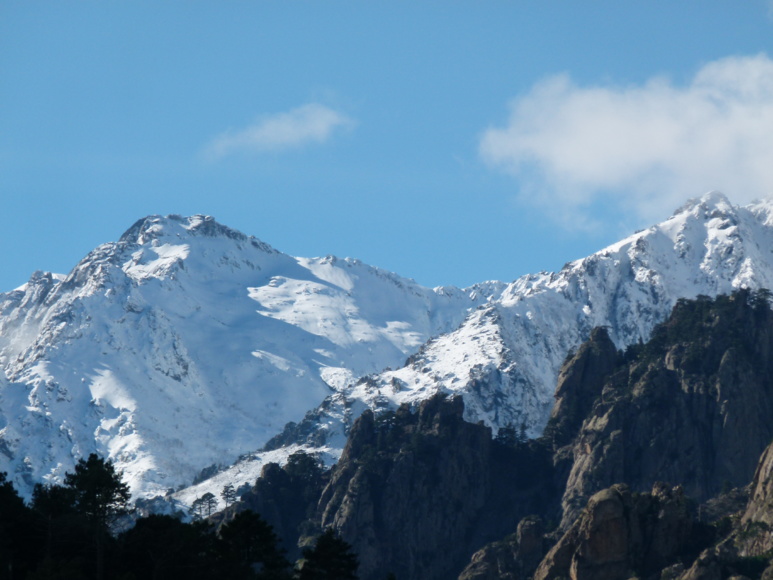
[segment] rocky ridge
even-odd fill
[[[773,571],[773,494],[770,414],[771,380],[770,356],[773,346],[769,339],[773,324],[768,292],[739,291],[732,295],[678,302],[670,318],[656,328],[650,341],[629,348],[627,352],[614,352],[604,329],[595,330],[591,339],[566,360],[556,392],[557,402],[544,438],[551,442],[556,476],[563,491],[561,525],[542,538],[546,547],[538,567],[527,567],[519,557],[513,537],[489,545],[476,553],[459,578],[481,580],[488,578],[622,580],[633,578],[671,580],[722,580],[728,578],[769,578]]]
[[[531,441],[516,429],[502,428],[495,438],[487,425],[464,422],[464,399],[436,395],[412,411],[408,405],[376,415],[367,410],[355,422],[340,461],[324,478],[316,501],[308,504],[308,522],[296,528],[313,534],[331,526],[360,554],[362,580],[377,580],[389,572],[406,579],[438,580],[457,576],[462,580],[520,579],[625,580],[761,577],[773,556],[771,525],[773,454],[763,441],[773,439],[766,412],[770,389],[773,318],[767,293],[742,290],[728,296],[679,301],[668,320],[656,327],[649,341],[618,352],[604,328],[593,329],[589,340],[565,359],[556,391],[557,402],[544,437]],[[700,437],[681,436],[697,430]]]
[[[773,317],[767,303],[767,295],[740,291],[732,295],[678,302],[670,319],[657,327],[648,343],[631,347],[622,358],[609,347],[608,339],[597,335],[564,370],[564,378],[589,358],[598,367],[576,383],[559,383],[556,408],[548,432],[557,431],[553,438],[558,457],[572,457],[563,502],[563,527],[567,527],[592,494],[617,482],[625,482],[638,492],[648,489],[657,481],[680,483],[690,497],[702,502],[718,494],[722,488],[744,486],[750,482],[762,451],[773,438],[773,382]],[[575,398],[588,408],[581,426],[567,448],[562,449],[566,430],[563,409]],[[589,349],[594,356],[584,356]],[[615,359],[622,359],[614,369]]]

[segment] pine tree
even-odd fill
[[[33,524],[30,512],[16,491],[11,482],[7,481],[5,472],[0,472],[0,579],[23,577],[35,558],[37,549],[32,528]]]
[[[222,489],[221,496],[225,503],[226,508],[231,504],[236,502],[237,498],[237,494],[232,484],[228,484]]]
[[[206,492],[201,498],[204,510],[207,515],[207,517],[211,516],[213,512],[217,510],[217,500],[215,496],[210,492]]]
[[[229,569],[227,574],[228,578],[242,578],[255,577],[268,580],[289,578],[288,571],[290,564],[285,558],[282,551],[279,547],[279,540],[272,527],[256,513],[251,511],[244,511],[237,514],[232,520],[221,527],[219,533],[221,544],[221,557]]]
[[[96,560],[96,580],[104,579],[104,545],[111,528],[118,517],[127,513],[130,497],[129,486],[122,481],[121,473],[117,473],[111,461],[107,461],[92,453],[86,460],[80,459],[76,465],[73,473],[65,473],[64,485],[72,491],[76,510],[88,520],[92,527],[95,542]]]
[[[64,485],[73,491],[76,509],[99,527],[107,531],[117,518],[127,513],[129,504],[130,494],[128,485],[122,481],[122,475],[116,472],[115,468],[111,461],[102,459],[97,454],[91,453],[87,460],[80,459],[75,467],[74,473],[65,473]]]

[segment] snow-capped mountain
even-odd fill
[[[773,201],[759,202],[743,208],[733,207],[723,195],[715,192],[686,204],[665,222],[635,234],[588,257],[566,265],[560,272],[525,276],[508,285],[496,299],[479,306],[457,330],[429,341],[405,368],[380,373],[346,392],[347,397],[372,407],[384,397],[396,404],[426,398],[425,392],[439,389],[464,396],[468,420],[482,420],[495,429],[504,425],[525,426],[532,437],[540,434],[549,416],[559,367],[569,352],[589,337],[592,327],[606,326],[618,349],[648,338],[654,326],[669,315],[677,299],[729,293],[738,288],[773,288]]]
[[[426,289],[406,279],[350,259],[290,257],[257,240],[224,227],[209,217],[152,216],[136,223],[116,242],[100,246],[83,259],[66,277],[37,272],[24,287],[0,296],[0,364],[4,370],[0,392],[0,470],[6,470],[27,492],[31,483],[60,478],[77,457],[96,451],[116,461],[136,494],[149,495],[189,482],[203,468],[215,463],[228,463],[263,444],[289,421],[299,419],[334,390],[343,388],[356,377],[401,364],[430,337],[455,329],[469,309],[500,288],[494,283],[463,291],[453,288]]]
[[[525,276],[509,284],[489,282],[463,290],[449,287],[431,289],[354,260],[293,258],[205,217],[154,216],[139,221],[117,242],[98,247],[65,277],[37,272],[23,288],[0,296],[0,364],[6,373],[0,388],[0,464],[20,485],[59,478],[77,458],[95,450],[113,459],[125,473],[136,495],[152,495],[189,482],[198,471],[212,464],[229,464],[246,453],[250,456],[202,487],[253,481],[261,462],[280,458],[299,445],[325,450],[334,458],[352,421],[366,408],[391,408],[403,402],[416,403],[440,390],[464,396],[467,418],[496,428],[510,424],[538,435],[548,417],[560,362],[598,325],[606,325],[618,347],[646,338],[655,324],[665,318],[678,298],[729,292],[736,287],[773,287],[773,201],[735,208],[721,194],[709,194],[684,206],[671,218],[556,272]],[[269,441],[270,453],[251,454]],[[182,493],[183,499],[204,489],[200,486]]]
[[[429,340],[403,367],[363,377],[350,388],[334,392],[298,426],[290,425],[283,435],[271,442],[269,456],[259,453],[237,464],[230,473],[223,473],[212,483],[249,481],[241,474],[255,475],[261,462],[275,459],[277,445],[300,444],[312,449],[323,445],[326,452],[342,448],[350,424],[365,408],[392,409],[402,403],[415,404],[439,391],[461,395],[465,402],[465,418],[474,422],[482,420],[494,429],[508,425],[525,429],[530,436],[540,435],[550,413],[559,368],[568,353],[589,337],[591,328],[605,325],[618,348],[646,339],[655,325],[667,317],[678,298],[728,293],[737,288],[773,288],[773,201],[758,202],[745,207],[735,207],[720,193],[712,193],[687,203],[664,222],[633,235],[586,258],[568,264],[559,272],[524,276],[503,288],[495,297],[474,309],[457,329]],[[185,500],[210,490],[206,482],[179,495]]]

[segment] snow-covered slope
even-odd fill
[[[470,419],[481,420],[496,428],[512,422],[517,427],[524,421],[533,436],[541,432],[550,411],[558,370],[567,353],[588,338],[591,328],[604,325],[619,348],[648,337],[655,324],[665,319],[678,298],[728,293],[739,287],[773,288],[773,202],[760,202],[744,208],[733,207],[723,195],[714,192],[684,206],[665,222],[638,233],[584,259],[569,263],[558,273],[526,276],[510,284],[495,301],[480,306],[457,330],[430,342],[409,366],[374,377],[377,387],[397,382],[406,387],[394,396],[397,402],[414,400],[417,389],[430,389],[432,384],[440,385],[446,391],[463,393]],[[363,391],[361,398],[369,400]]]
[[[773,288],[773,201],[764,201],[742,208],[732,206],[722,194],[711,193],[680,208],[669,220],[640,232],[586,258],[568,264],[559,272],[525,276],[506,286],[496,298],[478,306],[457,329],[428,341],[404,367],[364,377],[351,387],[332,394],[298,426],[291,426],[268,447],[292,444],[327,445],[326,451],[342,447],[349,425],[365,408],[392,409],[402,403],[414,404],[439,391],[463,395],[467,420],[483,421],[495,430],[509,424],[535,437],[540,434],[549,416],[559,367],[569,352],[586,339],[594,326],[607,326],[611,337],[620,348],[648,337],[655,324],[666,318],[677,299],[731,292],[737,288]],[[248,461],[264,461],[259,453]]]
[[[403,278],[353,260],[292,258],[257,240],[224,227],[208,217],[151,216],[136,223],[118,242],[102,245],[87,256],[65,277],[37,272],[24,287],[0,296],[0,364],[5,372],[0,389],[0,470],[5,470],[28,491],[31,483],[59,478],[77,458],[96,451],[113,459],[125,474],[135,494],[150,495],[189,482],[202,469],[214,463],[227,463],[260,446],[290,420],[297,420],[336,389],[340,389],[356,377],[401,364],[430,337],[456,328],[469,309],[502,287],[492,283],[464,292],[454,288],[427,289]]]
[[[666,221],[554,272],[525,276],[509,284],[490,282],[467,289],[421,287],[413,282],[353,260],[293,258],[202,216],[142,219],[117,242],[98,247],[65,278],[37,272],[25,287],[0,297],[0,419],[0,467],[21,484],[57,478],[81,456],[95,450],[117,461],[137,494],[151,495],[188,482],[204,467],[238,461],[232,469],[179,495],[182,499],[253,480],[262,462],[281,458],[300,445],[321,451],[334,460],[351,423],[365,408],[383,409],[421,400],[440,390],[465,397],[467,418],[497,427],[511,424],[535,435],[542,430],[550,410],[557,372],[566,354],[587,338],[592,327],[605,324],[618,347],[646,338],[655,324],[665,318],[678,298],[729,292],[738,287],[773,287],[773,202],[764,201],[739,209],[715,192],[685,205]],[[270,452],[254,453],[267,442]]]

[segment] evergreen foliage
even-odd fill
[[[255,578],[263,580],[280,580],[289,578],[289,564],[279,547],[279,540],[269,524],[255,512],[245,511],[239,513],[229,522],[221,527],[219,534],[220,540],[220,552],[228,578]]]
[[[75,506],[77,510],[100,528],[106,530],[119,516],[127,514],[130,495],[128,485],[122,481],[121,476],[116,471],[112,462],[104,460],[92,452],[86,460],[80,459],[76,465],[73,473],[65,473],[64,485],[72,491]]]
[[[291,558],[297,558],[300,554],[297,546],[299,537],[316,534],[318,528],[308,522],[313,518],[318,500],[327,481],[328,474],[316,458],[304,452],[297,452],[289,457],[287,464],[281,467],[273,462],[264,466],[262,474],[250,491],[242,495],[241,504],[258,513],[275,528],[280,539],[280,544]]]
[[[222,489],[221,496],[225,503],[226,508],[231,504],[235,503],[237,499],[237,492],[232,484],[228,484]]]
[[[36,557],[36,547],[34,543],[34,529],[31,515],[11,483],[7,481],[6,472],[0,472],[0,579],[10,579],[23,576],[30,567],[29,562]]]
[[[214,578],[218,570],[215,562],[217,553],[216,548],[217,539],[210,526],[200,522],[186,524],[176,518],[165,515],[151,515],[137,521],[136,525],[118,538],[121,554],[122,569],[126,578],[149,579],[184,578],[191,580]]]
[[[184,578],[188,580],[208,580],[216,578],[239,580],[291,580],[291,566],[284,556],[272,527],[256,514],[248,511],[239,513],[216,533],[212,525],[204,520],[188,524],[172,516],[154,515],[138,519],[131,529],[115,537],[109,532],[116,519],[127,512],[128,488],[110,462],[93,455],[87,459],[79,461],[73,473],[66,474],[65,485],[37,485],[30,504],[26,506],[4,473],[0,473],[0,580],[26,579],[31,580],[87,580],[107,577],[125,580]],[[202,505],[217,503],[214,494],[204,495]]]
[[[314,547],[310,549],[305,549],[303,553],[303,559],[297,576],[299,580],[357,580],[358,557],[353,553],[349,544],[337,536],[332,528],[328,528],[319,536]]]
[[[213,512],[217,510],[217,500],[215,496],[211,492],[207,492],[200,498],[201,500],[204,512],[205,512],[207,517],[211,516]]]

